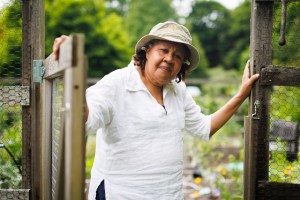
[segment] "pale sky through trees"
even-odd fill
[[[229,9],[233,9],[240,5],[244,0],[214,0],[222,4],[227,8]]]

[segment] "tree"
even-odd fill
[[[131,0],[106,0],[107,10],[108,14],[109,13],[113,12],[118,14],[119,15],[124,17],[127,16],[128,8],[128,6]]]
[[[233,10],[229,10],[217,2],[198,0],[194,5],[191,13],[187,19],[193,24],[193,30],[197,35],[201,41],[211,68],[212,67],[220,65],[226,69],[240,69],[240,58],[243,53],[250,45],[250,21],[251,9],[250,0],[246,0],[238,7]]]
[[[207,71],[208,65],[208,61],[206,57],[205,52],[203,48],[200,40],[192,33],[193,40],[193,44],[197,49],[199,53],[200,59],[200,61],[198,67],[192,71],[193,72],[187,74],[187,77],[190,78],[203,78],[208,76]]]
[[[222,42],[223,50],[224,53],[222,59],[222,63],[225,69],[240,69],[240,58],[245,50],[249,48],[250,44],[250,27],[251,9],[251,5],[250,0],[245,0],[242,4],[230,12],[229,22],[230,22],[228,29],[227,35]],[[242,68],[244,65],[242,63]]]
[[[105,1],[91,0],[80,0],[76,1],[68,0],[53,0],[55,1],[46,0],[46,15],[46,53],[50,54],[54,38],[64,34],[67,35],[77,32],[78,33],[84,33],[86,45],[85,47],[89,62],[89,77],[101,77],[115,69],[126,66],[131,58],[131,54],[128,37],[126,32],[123,19],[117,13],[111,13],[107,15],[105,9]]]
[[[170,0],[165,0],[157,1],[147,0],[139,1],[141,0],[131,0],[129,7],[127,19],[126,18],[127,29],[130,35],[131,45],[133,48],[139,38],[144,35],[149,33],[150,30],[155,24],[169,20],[173,20],[176,21],[177,17],[176,13],[174,9],[171,5],[172,1]]]
[[[224,55],[223,42],[226,40],[228,28],[229,11],[223,6],[220,3],[212,1],[196,1],[192,7],[192,11],[188,17],[187,16],[187,21],[192,24],[192,29],[195,34],[201,42],[203,47],[210,66],[215,66],[219,64],[222,59],[223,53]]]

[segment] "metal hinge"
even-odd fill
[[[36,83],[40,83],[42,82],[45,70],[44,71],[43,61],[41,60],[33,60],[33,82]]]

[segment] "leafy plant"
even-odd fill
[[[188,153],[198,164],[201,172],[203,172],[203,180],[198,184],[200,188],[204,188],[209,187],[211,191],[211,196],[221,196],[221,199],[229,200],[236,199],[242,199],[243,189],[243,146],[243,116],[247,114],[247,102],[245,102],[238,111],[228,122],[225,126],[224,126],[211,138],[209,143],[204,141],[199,140],[190,136],[186,135],[184,139]],[[205,114],[210,114],[214,112],[222,106],[237,92],[239,84],[236,84],[236,80],[240,80],[240,72],[233,70],[223,70],[220,68],[213,68],[209,72],[211,78],[210,81],[201,87],[203,96],[195,97],[196,102],[201,106],[202,110]],[[225,152],[226,149],[235,149],[235,152]],[[219,74],[218,76],[214,76],[214,74]],[[197,195],[201,195],[200,191]]]
[[[85,164],[86,162],[85,169],[85,174],[87,179],[90,179],[91,175],[91,171],[94,160],[95,151],[96,145],[96,138],[95,134],[90,133],[88,136],[86,146],[86,157]]]
[[[1,154],[0,159],[0,188],[16,188],[20,187],[21,182],[22,178],[20,171],[21,165],[22,143],[21,130],[21,111],[20,107],[5,107],[1,106],[0,109],[0,142],[1,146],[0,153]]]
[[[298,159],[292,162],[288,161],[287,159],[286,152],[287,146],[286,142],[282,141],[278,138],[275,145],[277,148],[271,152],[270,151],[269,168],[269,181],[274,182],[292,183],[296,184],[300,184],[300,153],[298,153]]]

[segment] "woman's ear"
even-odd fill
[[[150,44],[146,49],[145,51],[146,59],[148,59],[149,52],[151,48]]]
[[[149,51],[150,53],[152,46],[153,48],[153,43],[148,43],[148,45],[146,45],[145,49],[146,59],[148,59]]]

